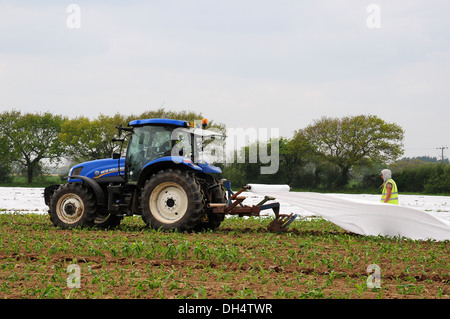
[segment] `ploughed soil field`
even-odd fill
[[[161,232],[147,228],[139,216],[125,218],[119,227],[111,230],[89,229],[62,230],[53,226],[45,214],[26,214],[0,213],[0,298],[84,299],[89,298],[105,299],[168,298],[205,298],[209,299],[246,298],[268,299],[319,298],[381,299],[404,298],[450,299],[450,247],[448,241],[415,241],[403,238],[392,238],[357,235],[346,231],[321,218],[300,218],[293,222],[286,232],[274,233],[266,229],[271,218],[227,218],[216,231],[193,233]]]

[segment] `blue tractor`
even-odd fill
[[[263,204],[268,200],[274,199],[267,197],[259,205],[246,206],[241,203],[246,197],[238,196],[246,187],[234,195],[228,181],[215,179],[214,174],[221,173],[221,169],[201,159],[199,155],[203,148],[206,134],[208,141],[218,138],[224,138],[220,134],[204,129],[207,123],[202,120],[202,128],[196,127],[193,122],[169,119],[145,119],[131,121],[127,127],[118,126],[118,139],[113,139],[123,144],[127,139],[128,145],[125,158],[121,157],[120,153],[114,153],[112,158],[90,161],[73,166],[70,170],[67,183],[62,185],[52,185],[45,188],[44,199],[49,208],[50,219],[53,224],[64,229],[78,227],[95,227],[108,228],[117,226],[125,216],[141,215],[145,223],[155,229],[186,231],[195,231],[217,228],[224,219],[225,214],[236,214],[242,216],[258,216],[262,209],[273,209],[278,221],[279,213],[279,203]],[[279,226],[286,224],[280,221]]]

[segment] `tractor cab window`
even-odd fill
[[[192,156],[191,133],[187,130],[183,128],[178,128],[173,131],[172,136],[172,147],[171,151],[169,155],[174,156],[180,156],[188,158],[191,158]]]
[[[224,159],[225,145],[225,139],[223,135],[218,132],[210,130],[197,130],[192,131],[195,132],[194,137],[194,151],[195,163],[201,162],[205,161],[209,163],[220,162],[218,163],[223,163]]]
[[[135,127],[130,143],[127,154],[127,159],[128,167],[127,172],[128,182],[137,182],[139,174],[143,166],[147,163],[158,158],[169,155],[172,146],[171,137],[172,128],[165,126],[143,126],[139,127]]]

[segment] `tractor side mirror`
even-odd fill
[[[120,138],[121,137],[122,129],[122,124],[121,124],[117,127],[116,127],[118,130],[118,137]]]
[[[115,159],[120,159],[121,155],[122,154],[114,152],[112,155],[112,158]]]
[[[131,132],[133,131],[133,127],[123,127],[122,124],[118,124],[120,125],[116,127],[118,130],[118,136],[119,140],[122,134],[122,131]]]

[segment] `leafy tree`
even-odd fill
[[[132,115],[127,117],[127,123],[132,120],[140,119],[163,118],[191,121],[193,122],[196,121],[200,122],[203,118],[202,113],[198,113],[193,111],[177,111],[165,110],[164,108],[160,108],[154,111],[150,110],[151,111],[146,111],[138,115]],[[215,128],[220,130],[224,135],[225,131],[225,125],[217,121],[217,123],[213,120],[208,119],[208,128]]]
[[[304,166],[308,163],[305,160],[305,158],[301,152],[301,147],[296,147],[293,141],[282,137],[279,140],[279,170],[273,177],[274,180],[270,183],[278,183],[287,184],[293,187],[304,187],[306,180],[309,180],[308,176],[308,172],[304,170]]]
[[[434,165],[433,173],[429,175],[429,177],[424,186],[424,191],[428,193],[439,194],[444,193],[448,194],[450,191],[450,166],[442,163]]]
[[[5,137],[0,136],[0,183],[7,183],[11,181],[11,175],[10,177],[11,169],[11,153],[9,148],[8,141]]]
[[[96,119],[92,120],[83,116],[78,117],[64,122],[61,129],[60,139],[66,147],[68,156],[72,157],[76,161],[84,161],[111,157],[113,151],[117,149],[118,144],[111,141],[116,136],[117,132],[116,127],[127,120],[119,114],[111,116],[100,114]]]
[[[349,180],[349,173],[352,167],[357,166],[371,165],[373,163],[383,162],[387,163],[396,159],[403,154],[403,143],[404,131],[400,126],[394,123],[388,123],[374,115],[359,115],[357,116],[348,116],[340,118],[323,117],[305,128],[295,132],[293,139],[293,143],[301,146],[304,151],[317,161],[325,162],[336,165],[340,170],[340,177],[339,186],[346,186]]]
[[[58,137],[64,118],[60,116],[49,113],[40,114],[38,113],[34,114],[28,113],[22,115],[20,111],[13,110],[4,112],[0,114],[0,121],[2,124],[0,127],[0,137],[6,145],[10,152],[9,155],[12,162],[16,162],[23,166],[26,170],[28,183],[32,183],[33,179],[34,173],[40,166],[43,159],[47,159],[51,162],[58,161],[65,152],[61,142]]]
[[[128,117],[128,121],[139,119],[163,118],[165,118],[192,121],[202,119],[202,114],[191,111],[178,111],[180,112],[172,111],[168,111],[163,108],[158,108],[160,109],[146,111],[138,115],[132,115]]]
[[[189,111],[179,111],[181,112],[168,111],[162,108],[155,111],[147,111],[137,115],[122,115],[117,113],[113,116],[108,116],[101,113],[95,120],[90,120],[89,118],[82,116],[66,121],[62,126],[60,137],[68,151],[68,155],[73,158],[77,162],[111,157],[112,153],[118,150],[119,144],[111,140],[117,136],[117,128],[121,123],[125,128],[129,122],[136,119],[167,118],[193,121],[197,120],[202,121],[202,114]],[[209,125],[220,129],[224,128],[223,124],[217,124],[210,120]]]
[[[427,162],[433,163],[442,162],[442,160],[437,158],[438,157],[424,156],[416,156],[411,158],[409,157],[404,157],[397,161],[396,163],[399,163],[400,165],[405,164],[409,164],[413,165],[420,164]],[[444,163],[449,164],[449,160],[447,157],[445,160],[444,158]]]
[[[273,138],[266,143],[262,143],[258,141],[234,151],[234,157],[237,161],[223,165],[223,176],[231,181],[234,186],[238,187],[249,183],[288,184],[294,187],[300,186],[299,179],[301,179],[301,169],[304,163],[300,157],[297,157],[297,153],[292,150],[288,139],[282,137],[277,139]],[[261,168],[270,166],[273,165],[273,172],[266,174],[261,174]],[[278,165],[271,162],[278,161]],[[264,151],[261,147],[266,148]],[[265,157],[263,161],[261,157]],[[238,156],[240,159],[238,162]]]

